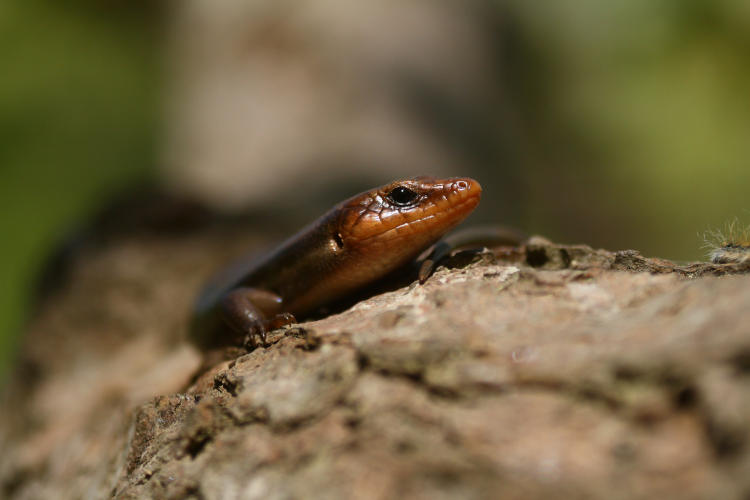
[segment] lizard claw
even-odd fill
[[[267,333],[274,330],[281,328],[290,324],[297,323],[295,318],[291,313],[285,312],[276,315],[272,318],[261,322],[256,323],[251,327],[249,332],[244,337],[243,346],[249,350],[254,350],[255,348],[267,346]]]
[[[259,347],[264,347],[266,344],[266,329],[263,324],[257,323],[259,324],[253,325],[245,336],[242,344],[249,352]]]

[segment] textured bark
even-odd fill
[[[441,268],[429,281],[370,298],[343,313],[273,332],[268,346],[217,364],[196,378],[202,357],[182,340],[193,294],[211,269],[252,241],[236,238],[236,230],[167,235],[133,234],[90,248],[77,257],[63,286],[47,297],[29,328],[15,376],[4,392],[0,437],[0,496],[7,498],[479,498],[605,497],[610,498],[735,498],[750,494],[750,283],[746,266],[697,264],[679,266],[630,251],[613,253],[582,246],[560,246],[538,242],[519,249],[503,249],[453,261],[465,267]]]

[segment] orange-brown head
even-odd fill
[[[418,177],[394,182],[350,198],[336,208],[339,214],[337,224],[338,230],[333,239],[334,251],[366,257],[361,261],[377,266],[393,268],[413,258],[469,215],[479,203],[482,189],[479,183],[471,178],[459,178],[437,179],[429,177]]]

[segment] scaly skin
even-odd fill
[[[413,260],[471,213],[478,204],[481,196],[481,185],[471,178],[436,179],[425,176],[394,182],[359,194],[337,205],[317,220],[283,243],[278,249],[259,261],[244,276],[239,276],[229,287],[204,293],[197,303],[190,335],[192,341],[201,348],[236,345],[248,337],[252,343],[264,339],[266,331],[295,321],[294,316],[303,316],[333,302],[340,300]]]

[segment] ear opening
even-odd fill
[[[344,243],[341,234],[338,232],[336,232],[333,237],[334,241],[338,248],[339,249],[343,249],[344,245]]]

